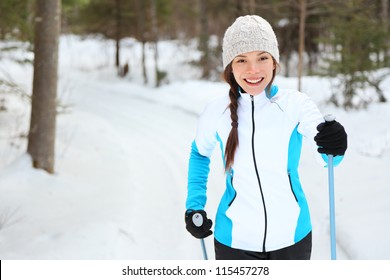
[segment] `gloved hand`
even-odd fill
[[[320,124],[317,127],[318,132],[314,139],[316,141],[318,148],[318,152],[324,154],[336,156],[339,155],[344,155],[347,148],[347,135],[343,126],[338,122],[334,120],[332,121],[327,121]]]
[[[203,210],[194,210],[190,209],[186,211],[185,215],[186,229],[195,237],[199,239],[204,238],[212,234],[211,228],[213,224],[211,220],[207,218],[207,213]]]

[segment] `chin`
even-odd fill
[[[251,95],[255,95],[253,96],[261,94],[264,90],[265,89],[247,89],[246,92]]]

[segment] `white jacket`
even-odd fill
[[[233,248],[261,252],[273,251],[295,244],[306,236],[312,230],[308,205],[298,175],[298,168],[303,135],[316,147],[313,137],[317,134],[317,125],[323,121],[323,117],[317,107],[308,96],[295,90],[279,89],[273,85],[269,98],[264,92],[256,96],[242,93],[238,101],[238,128],[239,142],[231,171],[226,173],[226,189],[218,207],[215,224],[215,238],[221,243]],[[199,120],[195,139],[193,143],[189,163],[187,209],[202,210],[205,206],[210,157],[217,143],[220,147],[223,155],[231,126],[230,111],[228,107],[230,101],[228,95],[213,101],[206,107]]]

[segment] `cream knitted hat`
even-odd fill
[[[266,20],[259,16],[255,15],[245,15],[237,18],[233,24],[226,30],[223,40],[222,51],[223,49],[223,68],[225,69],[228,64],[238,55],[243,53],[255,51],[265,51],[271,54],[275,60],[279,63],[279,52],[277,38],[270,24]]]

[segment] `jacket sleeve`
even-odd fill
[[[188,191],[186,203],[186,209],[203,210],[205,206],[207,198],[206,196],[207,186],[208,177],[210,169],[209,167],[210,163],[209,157],[201,155],[199,152],[195,141],[193,141],[190,155],[188,173]]]
[[[197,128],[195,139],[192,144],[188,168],[187,196],[186,205],[186,209],[203,210],[205,206],[207,198],[206,194],[207,190],[207,184],[209,172],[210,158],[216,145],[216,127],[217,117],[215,107],[213,104],[209,104],[199,118]]]
[[[318,132],[317,127],[320,123],[324,122],[323,116],[315,104],[307,95],[301,93],[301,105],[298,107],[302,109],[299,114],[299,121],[298,132],[302,134],[309,142],[310,145],[313,149],[317,157],[317,161],[326,167],[328,163],[328,159],[327,155],[318,153],[318,147],[314,139],[314,138]],[[342,160],[344,156],[335,156],[334,159],[334,166],[338,165]]]

